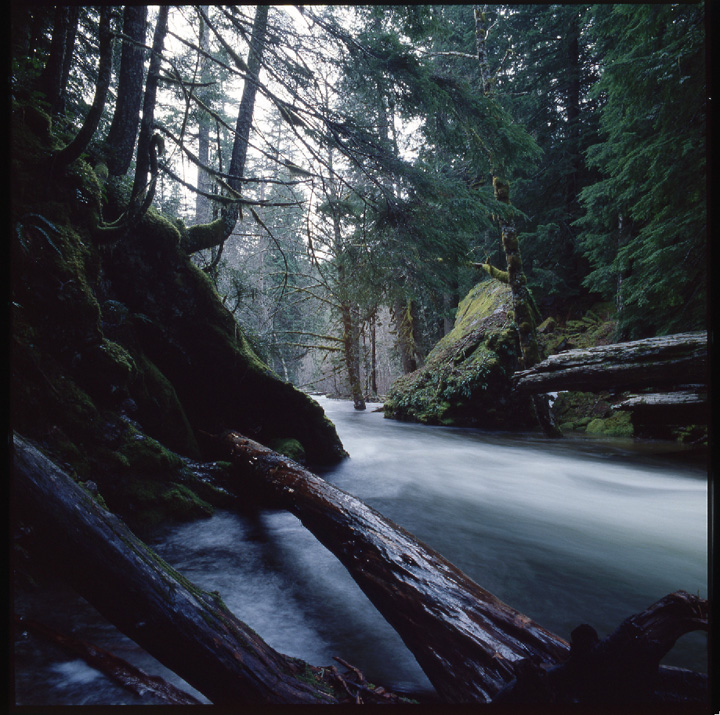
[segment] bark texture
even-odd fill
[[[249,139],[265,44],[267,31],[267,23],[269,7],[261,4],[256,10],[251,38],[247,64],[244,68],[247,72],[239,107],[229,171],[230,176],[229,187],[239,196],[241,192]],[[239,203],[230,203],[222,208],[220,218],[209,224],[199,224],[189,227],[183,243],[188,254],[222,245],[231,234],[240,216]],[[209,24],[207,14],[201,13],[203,20]]]
[[[681,635],[696,630],[708,630],[708,601],[681,591],[665,597],[642,612],[627,619],[607,639],[600,641],[592,626],[583,624],[572,632],[572,646],[480,587],[436,552],[362,502],[287,459],[236,433],[228,432],[222,439],[242,479],[234,488],[246,494],[248,489],[271,499],[274,505],[290,510],[340,560],[377,609],[397,631],[443,699],[448,702],[608,703],[701,702],[707,697],[707,677],[686,670],[660,667],[660,661]]]
[[[696,384],[708,384],[707,334],[701,331],[671,335],[585,349],[569,350],[553,355],[529,369],[516,372],[512,378],[517,390],[524,393],[545,393],[560,390],[592,391],[618,388],[629,389]]]
[[[56,154],[53,159],[53,168],[58,173],[79,157],[88,146],[99,124],[107,97],[112,71],[112,53],[113,39],[110,26],[111,7],[101,7],[98,26],[99,48],[98,75],[93,102],[82,126],[78,133],[70,144]]]
[[[233,488],[243,493],[253,490],[270,498],[273,503],[292,512],[343,564],[374,605],[400,635],[443,699],[453,703],[488,702],[514,675],[513,664],[526,658],[539,658],[543,663],[558,664],[570,651],[567,643],[477,585],[447,560],[368,506],[295,463],[236,433],[230,431],[222,440],[242,479]]]
[[[136,168],[132,192],[133,202],[147,189],[149,196],[154,192],[154,184],[149,189],[146,185],[151,167],[152,153],[151,145],[154,127],[154,116],[163,48],[168,27],[169,6],[160,6],[153,38],[153,46],[147,75],[146,84],[142,107],[142,116],[138,138]]]
[[[147,14],[147,6],[125,6],[123,17],[123,33],[128,39],[123,41],[118,82],[117,97],[113,119],[106,141],[108,148],[108,172],[114,176],[122,176],[129,170],[134,150],[136,137],[140,120],[140,112],[143,96],[144,64],[145,52],[143,46],[145,41]]]
[[[59,564],[64,577],[115,626],[216,704],[315,704],[336,702],[335,698],[322,691],[302,661],[284,656],[273,649],[228,610],[217,595],[199,589],[178,574],[130,532],[123,523],[104,509],[63,471],[24,438],[13,435],[14,494],[19,512],[37,531],[47,551],[47,556]]]

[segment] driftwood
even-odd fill
[[[521,674],[534,670],[528,664],[541,664],[541,669],[558,668],[556,696],[592,703],[595,694],[590,684],[605,680],[605,689],[627,692],[638,671],[651,672],[657,700],[702,700],[705,696],[703,677],[681,669],[658,668],[659,661],[682,633],[707,627],[707,601],[682,593],[674,594],[628,620],[591,656],[581,648],[592,644],[581,636],[593,630],[587,625],[575,630],[571,652],[567,643],[477,585],[444,558],[362,502],[293,462],[238,434],[229,431],[222,439],[240,475],[234,490],[270,499],[273,504],[291,511],[343,563],[363,591],[403,639],[442,698],[449,702],[495,702],[497,697],[512,700],[510,684]],[[641,701],[649,692],[644,684],[633,691]],[[572,674],[579,678],[576,694]],[[520,698],[529,691],[520,689]]]
[[[217,595],[201,590],[182,577],[131,533],[123,523],[104,509],[62,470],[21,436],[13,435],[13,484],[16,509],[35,530],[50,558],[56,561],[67,581],[108,620],[215,704],[236,704],[333,703],[339,700],[324,691],[320,682],[302,661],[279,654],[228,610]]]
[[[201,705],[200,701],[158,676],[152,676],[115,655],[95,645],[60,632],[35,620],[17,616],[15,620],[18,629],[29,631],[57,645],[65,651],[82,658],[89,665],[104,674],[110,679],[124,688],[142,697],[150,695],[167,705]]]
[[[340,560],[375,606],[399,634],[443,699],[449,702],[488,702],[514,675],[513,663],[533,656],[549,664],[560,663],[570,651],[567,643],[477,585],[452,564],[409,533],[351,495],[339,489],[292,461],[251,440],[231,431],[222,439],[243,480],[233,486],[236,491],[246,493],[253,490],[270,498],[274,504],[290,511]]]
[[[585,349],[568,350],[551,356],[527,370],[517,371],[512,378],[515,388],[520,392],[532,394],[552,392],[562,390],[597,391],[618,388],[628,390],[650,387],[658,389],[683,385],[707,384],[707,332],[692,332],[645,339]]]

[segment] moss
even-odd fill
[[[557,325],[557,321],[551,316],[546,319],[538,325],[537,329],[537,333],[553,333]]]
[[[182,460],[178,455],[161,444],[156,440],[140,432],[132,426],[128,426],[121,445],[118,451],[128,462],[129,468],[135,471],[153,474],[175,472],[181,469],[184,464]]]
[[[40,442],[76,475],[95,481],[114,512],[136,520],[207,514],[210,500],[222,501],[228,495],[188,473],[180,454],[194,458],[202,457],[196,436],[232,427],[266,441],[292,435],[315,462],[332,463],[346,456],[334,428],[317,403],[282,381],[257,357],[210,281],[181,249],[181,228],[151,208],[130,233],[100,231],[100,207],[108,222],[118,218],[124,207],[121,182],[102,182],[88,160],[76,160],[60,178],[49,172],[51,152],[64,142],[53,139],[50,117],[35,108],[14,106],[12,144],[13,197],[10,238],[12,254],[12,417],[14,429]]]
[[[199,458],[200,449],[183,407],[172,384],[155,365],[142,352],[136,355],[137,370],[129,386],[129,394],[137,403],[143,426],[148,433],[171,449],[191,458]]]
[[[593,419],[587,424],[586,431],[587,434],[600,435],[616,437],[634,437],[634,430],[631,420],[630,413],[619,411],[606,418],[597,418]]]
[[[530,413],[525,400],[512,394],[509,377],[517,364],[517,335],[508,314],[511,297],[509,287],[496,281],[487,281],[474,287],[459,305],[453,330],[440,340],[428,356],[425,366],[413,373],[402,377],[392,386],[384,405],[385,416],[397,419],[409,419],[431,424],[481,426],[487,428],[528,427]]]
[[[200,517],[210,517],[214,511],[211,505],[198,497],[194,492],[183,485],[175,483],[168,484],[156,481],[135,479],[130,482],[127,489],[127,498],[131,501],[134,514],[132,520],[141,522],[144,527],[151,527],[166,521],[183,521]]]
[[[276,438],[269,442],[268,447],[273,450],[288,457],[293,460],[301,464],[305,463],[305,450],[302,445],[298,440],[291,438]]]
[[[184,242],[190,251],[198,250],[198,247],[203,248],[216,245],[227,236],[227,229],[225,220],[221,217],[207,224],[199,224],[191,226],[186,229],[186,236],[182,237]]]

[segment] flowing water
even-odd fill
[[[319,398],[351,457],[323,474],[327,480],[360,498],[434,548],[483,587],[565,639],[580,622],[593,625],[602,638],[625,618],[678,589],[707,596],[707,477],[704,465],[695,464],[674,446],[653,442],[571,439],[549,441],[538,435],[477,432],[469,429],[432,427],[386,420],[369,405],[366,412],[355,412],[351,403]],[[229,608],[277,650],[317,665],[332,665],[336,655],[360,668],[370,681],[383,683],[397,691],[431,698],[432,688],[402,641],[378,614],[341,565],[291,514],[267,509],[251,516],[219,511],[210,519],[161,529],[150,544],[184,575],[206,590],[218,590]],[[17,647],[17,699],[22,704],[86,704],[139,702],[87,666],[27,637]],[[100,644],[151,673],[158,674],[201,697],[101,619],[83,601],[66,594],[54,594],[56,621],[82,637]],[[707,672],[707,644],[705,634],[693,633],[681,638],[664,662]],[[33,602],[26,601],[23,610],[33,615]],[[47,604],[35,607],[47,617]]]

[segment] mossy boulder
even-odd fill
[[[115,249],[113,262],[106,267],[106,274],[112,282],[115,299],[126,306],[133,320],[134,332],[141,352],[171,384],[201,447],[211,449],[211,440],[202,437],[233,429],[265,444],[280,437],[295,439],[302,445],[311,464],[329,464],[339,461],[345,454],[332,423],[327,420],[321,407],[308,396],[282,380],[257,357],[231,313],[224,307],[209,278],[192,261],[182,249],[178,227],[151,209],[135,231],[132,241]]]
[[[51,118],[30,105],[13,105],[11,159],[13,173],[11,215],[11,419],[13,429],[33,440],[80,481],[92,480],[110,508],[122,515],[149,516],[154,504],[162,515],[206,515],[213,494],[192,478],[183,459],[213,460],[213,435],[232,428],[266,444],[276,438],[295,439],[312,463],[334,463],[346,456],[334,427],[316,402],[276,376],[254,354],[230,312],[226,310],[208,278],[181,249],[181,228],[151,209],[131,230],[107,230],[107,223],[117,219],[122,209],[121,189],[103,182],[93,168],[92,151],[58,176],[52,171],[51,152],[63,145],[53,137]]]
[[[302,445],[298,440],[290,438],[288,439],[279,438],[271,440],[268,446],[275,451],[288,457],[294,461],[304,465],[306,458],[305,450]]]
[[[397,380],[390,390],[384,405],[385,416],[393,419],[417,421],[428,424],[470,426],[488,429],[524,429],[535,425],[529,400],[511,392],[510,377],[517,367],[519,347],[516,328],[511,318],[512,302],[510,288],[501,282],[489,280],[475,286],[459,305],[452,331],[442,338],[429,354],[422,368]]]
[[[585,430],[587,434],[594,435],[600,435],[612,437],[634,437],[634,430],[629,413],[618,411],[606,418],[593,418],[587,425]]]

